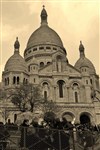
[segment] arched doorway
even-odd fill
[[[63,113],[62,117],[67,118],[65,119],[69,122],[73,122],[74,119],[75,121],[75,116],[70,112],[66,112],[64,113]]]
[[[80,123],[82,124],[86,124],[91,122],[90,115],[88,113],[84,113],[80,115]]]

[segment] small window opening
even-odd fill
[[[79,93],[75,92],[75,102],[78,103],[78,94]]]
[[[43,50],[45,48],[43,47],[39,47],[39,50]]]
[[[51,49],[51,47],[46,47],[46,49]]]
[[[37,51],[37,48],[34,48],[33,51]]]

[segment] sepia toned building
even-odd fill
[[[78,52],[80,56],[73,67],[69,62],[67,56],[67,52],[60,37],[54,30],[49,27],[47,18],[48,16],[46,11],[44,7],[41,13],[41,23],[40,27],[33,32],[28,40],[24,54],[24,59],[20,54],[20,44],[17,37],[14,46],[14,53],[8,60],[5,65],[4,70],[2,74],[2,84],[5,89],[11,88],[22,83],[31,83],[35,85],[39,85],[42,90],[42,94],[45,99],[54,101],[59,105],[60,109],[58,117],[66,116],[68,120],[72,121],[73,120],[78,123],[91,122],[96,124],[100,123],[100,102],[99,81],[99,77],[96,73],[96,69],[92,63],[85,55],[85,48],[80,40],[80,43]],[[72,55],[74,55],[74,51],[73,53]]]

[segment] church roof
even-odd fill
[[[14,54],[10,57],[6,63],[4,70],[5,71],[12,71],[10,72],[14,71],[27,72],[27,67],[23,57],[19,54],[17,53]]]
[[[80,42],[79,48],[80,56],[80,57],[75,64],[75,69],[76,67],[79,71],[81,68],[82,67],[88,67],[89,68],[89,72],[92,73],[96,73],[95,68],[91,61],[87,58],[85,56],[85,51],[84,53],[85,49],[83,45],[81,40]]]
[[[63,48],[63,44],[60,37],[59,36],[55,31],[48,26],[43,26],[39,27],[35,32],[33,32],[28,41],[27,45],[27,49],[33,47],[37,45],[44,44],[46,44],[55,45]]]
[[[95,69],[94,65],[92,63],[88,58],[84,57],[80,57],[75,64],[75,68],[79,70],[82,68],[80,67],[88,67],[90,69],[90,73],[95,73],[96,72]]]
[[[10,57],[6,63],[4,70],[5,72],[8,71],[6,72],[11,71],[11,72],[14,71],[27,72],[27,66],[25,62],[23,57],[19,54],[19,49],[20,45],[18,39],[17,37],[14,45],[15,50],[13,55]]]
[[[41,13],[41,25],[37,30],[32,33],[29,39],[27,44],[27,48],[25,49],[28,49],[37,45],[44,44],[56,45],[62,47],[63,49],[63,44],[61,39],[57,33],[52,29],[48,26],[47,19],[47,13],[44,7],[43,8],[43,9]]]

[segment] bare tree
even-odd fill
[[[9,112],[5,109],[7,108],[3,109],[1,114],[4,119],[5,123],[6,123],[8,118],[10,114],[10,112]]]
[[[11,92],[12,97],[11,98],[12,103],[13,103],[20,108],[21,112],[22,111],[30,110],[32,113],[35,106],[40,104],[40,102],[41,104],[43,100],[42,97],[40,90],[41,89],[37,86],[35,86],[31,84],[23,84],[25,85],[20,85],[20,86],[15,88],[13,92],[12,94]]]
[[[55,102],[52,100],[47,100],[45,101],[44,102],[42,108],[44,115],[44,119],[49,120],[47,121],[52,120],[55,118],[59,111],[59,107],[56,102]]]

